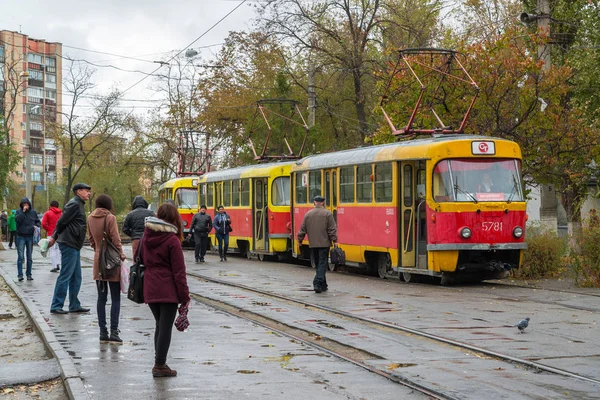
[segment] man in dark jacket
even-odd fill
[[[212,221],[211,216],[205,213],[207,209],[206,205],[201,205],[200,212],[195,214],[191,222],[190,231],[193,232],[195,245],[195,259],[196,263],[201,262],[205,262],[204,258],[206,253],[208,242],[208,235],[212,228]]]
[[[63,212],[57,223],[53,234],[48,243],[49,247],[53,246],[57,241],[61,254],[61,269],[56,284],[50,312],[54,314],[68,314],[63,308],[67,293],[69,291],[69,313],[87,313],[91,309],[82,307],[78,297],[82,281],[80,251],[83,246],[87,230],[84,206],[91,194],[91,187],[83,183],[78,183],[72,188],[75,195],[64,207]]]
[[[142,196],[136,196],[132,203],[132,211],[128,213],[124,221],[122,231],[132,239],[132,251],[133,259],[135,259],[137,254],[138,245],[144,231],[145,223],[146,218],[155,216],[155,214],[152,210],[148,209],[148,204]]]
[[[337,227],[332,213],[324,207],[325,198],[319,195],[314,197],[314,208],[305,214],[303,221],[297,236],[299,243],[303,241],[304,237],[308,234],[309,246],[311,250],[313,259],[316,264],[316,274],[313,282],[313,286],[316,293],[320,293],[328,290],[326,275],[329,249],[332,243],[337,247]]]
[[[16,244],[18,255],[17,265],[19,282],[23,280],[23,269],[24,253],[26,249],[27,262],[26,267],[26,272],[27,280],[33,280],[32,273],[32,266],[33,262],[32,258],[33,240],[35,228],[40,226],[40,220],[36,211],[32,208],[31,203],[28,198],[23,198],[20,204],[20,208],[16,213],[15,218],[17,230],[16,233]]]

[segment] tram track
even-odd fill
[[[595,379],[568,371],[531,361],[512,356],[447,338],[425,332],[415,329],[370,318],[360,316],[333,308],[308,302],[287,296],[231,282],[192,272],[188,272],[188,275],[202,281],[231,287],[263,296],[277,299],[289,303],[316,310],[380,329],[385,329],[426,339],[475,353],[482,357],[486,357],[516,365],[536,373],[544,372],[570,378],[576,379],[598,385],[600,380]]]

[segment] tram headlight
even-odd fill
[[[182,220],[182,223],[183,227],[187,227],[188,223],[188,222],[184,220],[183,222]]]
[[[464,239],[468,239],[471,237],[472,233],[471,229],[467,227],[464,227],[460,229],[460,236]]]
[[[519,226],[518,226],[513,229],[513,234],[515,238],[521,238],[523,235],[523,228]]]

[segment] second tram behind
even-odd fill
[[[174,178],[162,184],[159,188],[159,206],[168,200],[172,200],[175,204],[181,217],[184,230],[184,237],[187,238],[189,231],[189,227],[194,214],[198,212],[198,186],[199,176],[182,177]]]

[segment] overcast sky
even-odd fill
[[[241,0],[57,0],[0,0],[0,29],[19,31],[33,38],[63,43],[63,56],[86,60],[103,65],[111,64],[117,67],[130,70],[139,70],[149,73],[156,69],[158,64],[93,53],[66,47],[70,46],[138,58],[151,61],[165,59],[171,51],[183,49],[240,4]],[[249,30],[254,12],[250,2],[246,2],[193,45],[206,60],[217,52],[231,30]],[[97,68],[95,78],[100,90],[106,93],[111,86],[116,86],[122,90],[126,89],[142,78],[144,74],[122,72],[112,68]],[[153,78],[150,77],[126,93],[125,99],[151,99],[157,95],[149,88]],[[143,111],[142,107],[151,103],[131,102],[123,104],[134,105]]]

